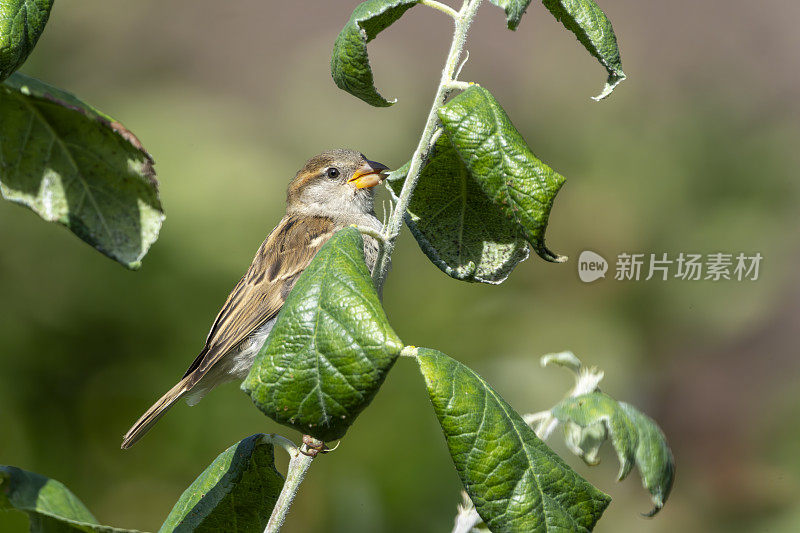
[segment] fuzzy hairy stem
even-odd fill
[[[387,277],[392,254],[403,223],[403,218],[419,178],[423,165],[431,152],[434,135],[440,127],[438,112],[451,91],[466,87],[456,81],[455,76],[469,29],[482,0],[465,0],[460,11],[453,16],[455,28],[451,45],[434,99],[418,145],[412,157],[409,169],[397,203],[383,231],[385,239],[380,251],[373,274],[374,283],[379,290],[383,287]],[[425,6],[433,2],[424,2]]]
[[[290,460],[285,481],[283,487],[274,507],[264,533],[275,533],[279,532],[284,523],[290,507],[309,468],[316,454],[317,453],[308,453],[306,444],[302,444],[300,448],[286,446],[281,442],[290,455]],[[324,444],[319,441],[314,441],[320,447]]]
[[[465,0],[459,12],[435,0],[422,0],[422,4],[445,13],[453,18],[455,26],[451,46],[442,73],[439,84],[420,139],[412,158],[408,173],[398,201],[391,213],[381,235],[375,235],[367,228],[358,228],[363,233],[375,237],[381,244],[373,273],[373,280],[380,295],[388,273],[390,260],[403,223],[403,218],[417,183],[424,162],[428,157],[435,141],[441,133],[441,126],[438,116],[438,111],[452,91],[466,88],[468,84],[457,81],[457,72],[463,64],[459,63],[469,29],[482,0]],[[304,454],[301,450],[287,448],[291,456],[285,482],[264,533],[277,533],[283,525],[288,511],[313,460],[313,456]],[[404,355],[412,355],[409,350]]]

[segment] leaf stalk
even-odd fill
[[[454,19],[458,18],[458,12],[453,9],[449,6],[440,2],[433,0],[420,0],[420,4],[430,7],[446,14]]]

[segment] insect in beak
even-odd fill
[[[352,177],[348,179],[348,183],[352,183],[357,189],[370,188],[375,186],[382,182],[386,177],[387,166],[377,162],[367,160],[365,164],[355,171]]]

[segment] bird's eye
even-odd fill
[[[326,173],[327,177],[331,179],[335,179],[339,177],[340,173],[338,169],[334,167],[331,167],[327,169]]]

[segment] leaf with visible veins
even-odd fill
[[[135,136],[118,122],[68,93],[16,72],[0,86],[0,196],[31,209],[45,220],[63,225],[100,252],[134,270],[157,238],[164,218],[152,159]]]

